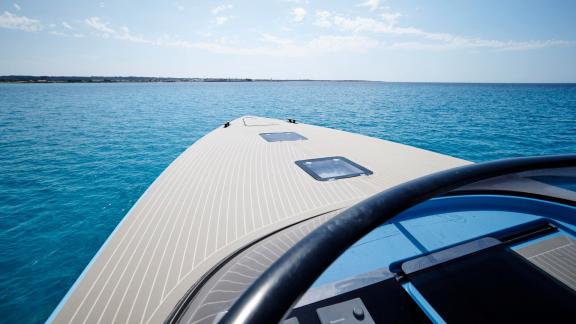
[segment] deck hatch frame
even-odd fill
[[[295,164],[315,179],[319,181],[327,181],[373,174],[372,171],[342,156],[330,156],[332,157],[327,157],[303,160],[295,161]]]
[[[294,132],[270,132],[266,133],[261,133],[259,134],[262,138],[268,142],[277,142],[296,141],[307,140],[309,139],[305,137],[298,133]]]

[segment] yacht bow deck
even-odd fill
[[[173,162],[148,189],[117,228],[51,317],[55,323],[162,323],[188,289],[221,260],[246,245],[280,228],[317,215],[349,206],[362,199],[395,185],[426,174],[468,163],[462,160],[399,144],[350,133],[304,124],[295,124],[273,119],[253,117],[242,117],[231,122],[229,127],[216,129],[195,143]],[[371,175],[341,179],[334,181],[318,181],[302,170],[294,161],[341,155],[372,171]],[[307,140],[268,142],[258,134],[273,132],[297,132]]]

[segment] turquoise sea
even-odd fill
[[[576,152],[576,85],[450,84],[347,82],[254,82],[246,83],[48,84],[0,84],[0,322],[15,323],[44,322],[113,229],[143,192],[169,163],[204,134],[225,122],[243,115],[258,115],[284,119],[293,118],[303,122],[341,129],[403,143],[478,162],[508,157]]]

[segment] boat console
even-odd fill
[[[323,323],[520,322],[569,322],[576,316],[576,169],[576,156],[558,156],[504,160],[461,167],[427,176],[382,192],[338,214],[302,239],[256,279],[226,312],[222,312],[218,319],[222,323]]]

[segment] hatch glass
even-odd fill
[[[359,176],[362,175],[371,175],[373,172],[362,166],[353,162],[346,158],[339,156],[334,157],[328,157],[315,159],[295,161],[295,163],[312,177],[320,181],[325,181]]]
[[[263,133],[259,134],[262,138],[269,142],[294,141],[305,140],[307,140],[307,138],[297,133],[293,132],[276,132],[274,133]]]

